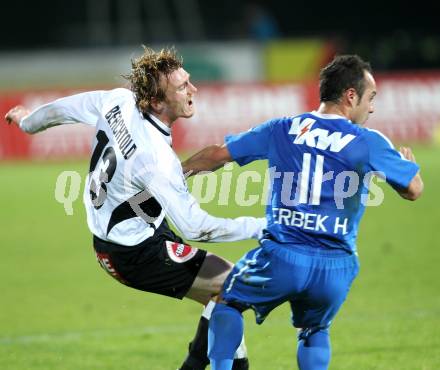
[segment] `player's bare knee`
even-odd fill
[[[184,297],[195,301],[205,306],[209,303],[210,300],[212,300],[212,295],[208,293],[205,292],[203,293],[196,291],[190,289],[190,291]]]
[[[233,265],[232,263],[222,258],[210,253],[208,253],[191,287],[186,296],[187,297],[203,304],[205,304],[214,297],[220,294],[224,281],[232,269]]]
[[[208,253],[201,267],[197,276],[197,278],[217,281],[221,285],[226,277],[232,269],[233,264],[227,260],[213,254]]]

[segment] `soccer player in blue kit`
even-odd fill
[[[208,355],[213,370],[231,370],[234,351],[240,343],[243,331],[242,311],[251,308],[255,311],[257,323],[261,324],[273,309],[285,302],[290,302],[293,326],[299,328],[297,358],[300,370],[328,370],[331,355],[329,332],[329,326],[345,299],[359,268],[355,244],[358,228],[368,197],[368,188],[372,175],[379,175],[405,199],[416,200],[423,192],[423,183],[411,149],[403,148],[398,152],[384,135],[377,131],[362,127],[374,109],[373,100],[376,94],[376,86],[370,65],[354,54],[337,57],[320,72],[320,105],[318,110],[293,117],[270,120],[246,132],[226,137],[225,145],[207,147],[183,163],[184,171],[200,171],[216,169],[231,160],[243,165],[259,159],[267,159],[273,175],[269,202],[266,211],[268,226],[258,248],[247,253],[235,266],[224,283],[221,303],[216,305],[209,324],[209,342]]]

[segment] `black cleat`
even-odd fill
[[[249,363],[248,358],[241,358],[239,359],[234,359],[233,364],[232,370],[249,370]]]
[[[178,370],[205,370],[209,363],[209,359],[207,357],[203,358],[199,358],[198,353],[193,353],[195,352],[193,348],[193,342],[190,342],[188,346],[188,353],[187,357],[182,365]]]

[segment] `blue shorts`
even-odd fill
[[[327,328],[345,300],[351,285],[359,270],[359,265],[357,256],[340,249],[330,249],[303,245],[281,244],[268,240],[264,240],[261,246],[249,252],[237,262],[224,284],[223,291],[223,299],[245,309],[250,307],[255,311],[257,324],[261,324],[270,312],[276,307],[285,302],[290,302],[292,313],[292,324],[298,328]]]

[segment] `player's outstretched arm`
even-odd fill
[[[424,185],[419,171],[413,178],[410,183],[407,189],[397,189],[397,192],[400,194],[402,198],[413,201],[418,199],[421,195],[424,189]],[[416,159],[410,147],[401,147],[400,152],[404,157],[406,159],[412,162],[416,163]]]
[[[145,186],[148,191],[158,202],[168,218],[185,239],[203,242],[230,242],[249,239],[259,239],[267,225],[266,218],[240,217],[233,219],[216,217],[209,214],[201,208],[199,203],[189,191],[181,169],[181,165],[175,157],[164,153],[164,156],[158,156],[153,159],[146,155],[141,155],[136,158],[138,162],[137,166],[143,169],[133,174],[134,179]]]
[[[225,144],[221,145],[212,145],[205,148],[188,159],[182,162],[183,173],[187,175],[187,176],[191,176],[204,171],[215,171],[226,163],[231,162],[232,158]]]
[[[32,134],[42,131],[55,126],[66,124],[82,123],[95,126],[100,116],[101,98],[103,91],[90,91],[61,98],[46,104],[42,105],[31,111],[22,106],[17,106],[13,108],[6,114],[5,118],[8,123],[16,123],[22,131]]]

